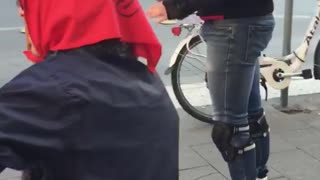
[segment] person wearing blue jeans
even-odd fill
[[[222,156],[227,163],[232,180],[252,180],[261,179],[266,180],[268,172],[267,163],[269,156],[270,143],[269,128],[261,103],[260,90],[259,84],[260,80],[260,68],[258,59],[261,53],[267,46],[271,38],[275,23],[272,13],[273,11],[273,0],[267,0],[260,1],[250,0],[240,0],[236,1],[226,0],[165,0],[150,7],[147,12],[150,18],[156,18],[158,22],[168,19],[182,19],[196,11],[199,16],[205,21],[201,30],[201,35],[207,45],[207,49],[208,83],[212,101],[214,126],[212,132],[212,137],[213,141],[221,153]]]

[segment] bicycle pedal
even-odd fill
[[[312,71],[311,69],[304,69],[306,70],[302,70],[302,72],[301,76],[305,79],[309,79],[313,78]]]

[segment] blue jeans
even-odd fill
[[[267,16],[247,18],[211,21],[206,21],[202,27],[201,34],[207,45],[207,49],[208,83],[212,101],[213,113],[212,120],[228,124],[241,126],[248,124],[248,116],[256,116],[263,113],[263,109],[261,105],[261,100],[259,83],[260,75],[260,69],[258,59],[262,52],[267,46],[271,38],[275,23],[272,14]],[[246,154],[233,162],[228,162],[230,173],[233,180],[252,180],[256,178],[256,170],[260,171],[266,169],[265,165],[269,154],[269,135],[264,143],[258,142],[256,146],[257,151]],[[262,152],[266,155],[257,154]]]

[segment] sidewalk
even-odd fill
[[[271,127],[271,155],[269,163],[270,169],[270,180],[320,180],[320,94],[313,94],[300,96],[290,97],[290,104],[298,109],[302,106],[302,112],[291,112],[291,114],[283,113],[277,110],[274,106],[279,104],[279,99],[273,99],[265,103],[267,117]],[[217,150],[213,145],[210,138],[211,125],[203,123],[192,118],[182,110],[178,109],[181,119],[180,156],[180,180],[224,180],[229,179],[228,171],[224,162],[221,158]],[[19,180],[19,173],[9,170],[0,175],[0,180]]]
[[[270,170],[269,179],[278,180],[320,180],[320,94],[314,94],[310,95],[289,97],[290,104],[296,111],[291,111],[289,114],[278,111],[276,106],[279,105],[279,99],[273,99],[265,103],[265,108],[271,129],[271,155],[269,163]],[[224,180],[229,179],[228,170],[225,163],[220,156],[217,149],[213,145],[210,136],[211,126],[197,121],[180,110],[181,120],[181,131],[180,170],[180,180]],[[302,109],[301,113],[297,110]]]

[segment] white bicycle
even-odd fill
[[[206,46],[199,33],[201,27],[203,23],[199,22],[200,23],[184,23],[172,28],[172,33],[176,36],[180,36],[183,30],[187,30],[186,36],[179,44],[171,57],[169,66],[165,73],[166,75],[171,74],[172,87],[175,95],[179,103],[186,112],[195,118],[204,122],[211,123],[211,105],[209,93],[207,86],[206,63]],[[293,77],[301,77],[304,79],[309,79],[311,78],[320,79],[320,40],[318,43],[315,51],[313,75],[311,69],[301,69],[302,65],[304,64],[311,40],[313,38],[320,21],[320,0],[317,0],[317,13],[312,20],[307,30],[306,34],[298,48],[288,55],[281,57],[269,57],[263,54],[260,59],[261,85],[266,89],[266,100],[267,98],[267,85],[275,89],[280,90],[287,88],[290,84]],[[178,21],[169,20],[162,23],[163,24],[178,24]]]

